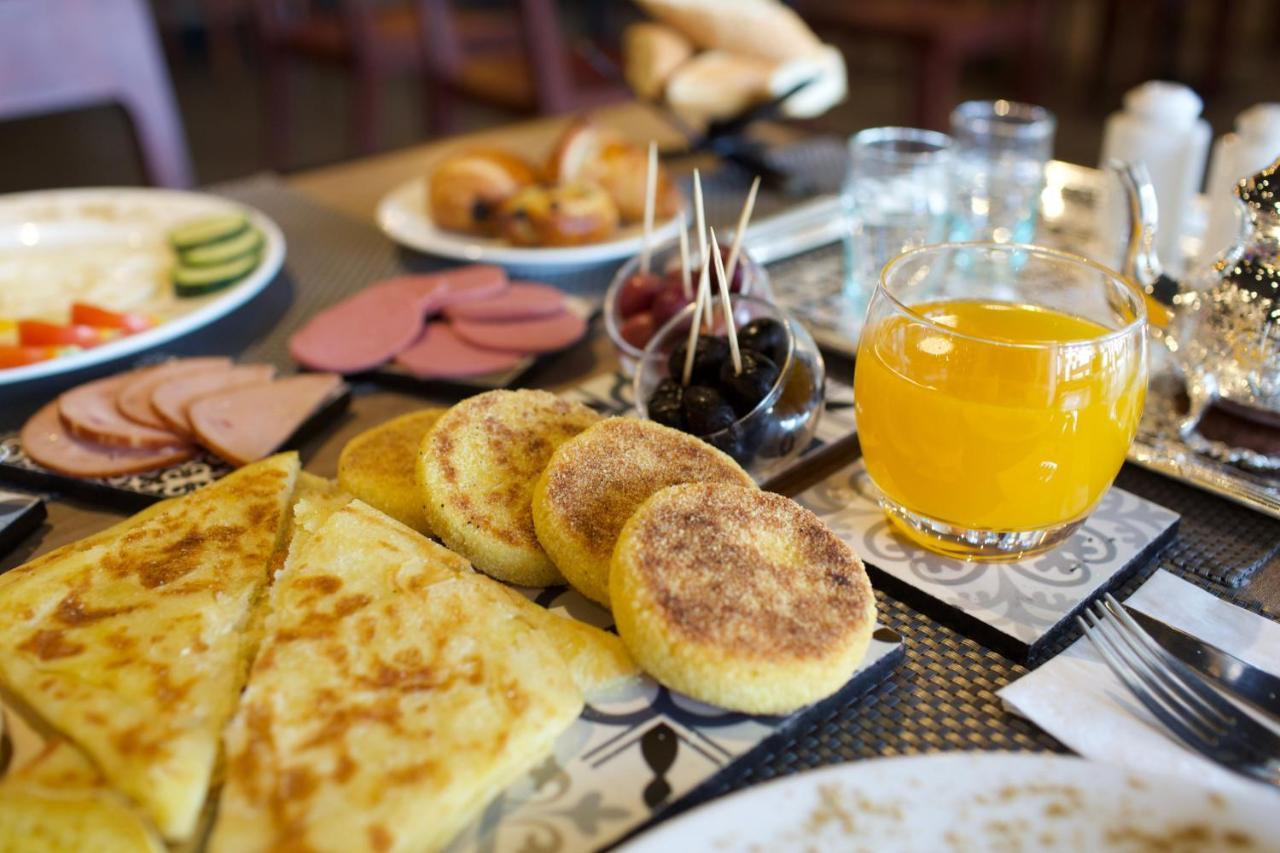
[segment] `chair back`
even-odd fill
[[[101,103],[117,103],[124,108],[133,126],[148,179],[154,186],[191,187],[193,176],[186,141],[154,23],[145,0],[0,0],[0,119],[69,110]]]

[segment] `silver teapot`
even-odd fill
[[[1157,219],[1156,195],[1143,165],[1114,162],[1109,167],[1119,175],[1128,197],[1131,227],[1123,272],[1146,291],[1153,336],[1162,341],[1185,378],[1190,407],[1179,427],[1184,438],[1193,433],[1206,410],[1215,403],[1252,420],[1280,428],[1280,173],[1279,159],[1267,169],[1240,182],[1235,191],[1243,208],[1240,234],[1232,246],[1179,282],[1164,274],[1154,248]]]

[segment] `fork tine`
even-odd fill
[[[1163,656],[1156,654],[1142,644],[1140,638],[1136,636],[1116,617],[1114,612],[1099,603],[1099,608],[1108,617],[1105,621],[1112,639],[1127,648],[1131,660],[1140,666],[1165,696],[1166,700],[1181,708],[1185,714],[1192,715],[1216,738],[1228,730],[1231,721],[1218,710],[1207,703],[1198,692],[1211,690],[1201,682],[1197,691],[1197,685],[1182,680],[1167,666]]]
[[[1224,728],[1229,726],[1237,713],[1235,708],[1215,691],[1197,674],[1158,645],[1129,615],[1114,597],[1107,593],[1104,597],[1105,606],[1123,628],[1127,637],[1137,641],[1139,652],[1155,670],[1162,664],[1170,680],[1190,703],[1209,719]]]
[[[1184,724],[1182,720],[1166,709],[1144,685],[1136,673],[1112,648],[1108,639],[1099,628],[1096,615],[1086,610],[1084,617],[1077,617],[1077,622],[1109,668],[1141,703],[1168,729],[1179,739],[1197,751],[1204,752],[1209,746],[1201,735]]]

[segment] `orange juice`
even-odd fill
[[[911,306],[916,318],[899,312],[882,318],[865,330],[856,363],[855,392],[858,427],[868,473],[889,499],[910,512],[956,527],[994,531],[1037,530],[1083,518],[1115,478],[1138,426],[1146,389],[1145,344],[1141,335],[1111,335],[1109,329],[1083,318],[1031,305],[984,301],[953,300]]]

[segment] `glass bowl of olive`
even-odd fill
[[[634,397],[640,415],[697,436],[733,457],[759,482],[778,472],[810,446],[824,408],[825,368],[820,351],[805,327],[781,308],[756,296],[730,295],[740,354],[740,365],[734,365],[720,298],[711,300],[710,320],[705,319],[695,345],[688,384],[682,382],[695,306],[686,306],[653,335],[638,361],[634,379]]]

